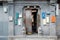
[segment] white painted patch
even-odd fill
[[[46,19],[43,19],[43,25],[46,25]]]
[[[59,4],[56,4],[56,15],[59,15]]]
[[[50,19],[49,21],[49,17],[46,17],[46,22],[49,23]]]
[[[22,14],[19,14],[19,18],[22,17]]]
[[[9,16],[9,21],[12,21],[13,19],[13,17],[11,16]]]
[[[7,12],[7,7],[3,7],[4,12]]]
[[[22,19],[18,19],[18,25],[22,25]]]

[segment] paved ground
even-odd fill
[[[21,35],[19,36],[18,35],[13,37],[13,36],[11,40],[56,40],[57,37],[56,36],[43,36],[41,35],[40,36],[36,34],[33,35],[26,35],[26,36],[22,36]],[[20,36],[21,36],[21,37]],[[59,39],[60,40],[60,39]]]
[[[30,38],[24,39],[20,38],[22,39],[13,39],[16,40],[56,40],[54,39],[48,39],[42,38],[44,39],[40,39],[34,38],[36,39],[32,38],[34,39]]]
[[[18,38],[14,37],[10,40],[56,40],[56,37],[54,37],[46,36],[48,37],[44,36],[45,37],[41,36],[39,37],[35,36],[35,37],[31,35],[32,36],[23,37],[25,38],[21,37],[22,38],[18,37],[16,37]]]

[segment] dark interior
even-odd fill
[[[33,10],[31,11],[36,10],[36,12],[32,12],[33,17],[34,21],[33,23],[32,21],[32,33],[37,33],[37,14],[38,10],[36,9],[31,9]]]
[[[56,2],[60,4],[60,0],[56,0],[58,1]]]
[[[57,2],[59,5],[59,10],[60,8],[60,0],[57,0]]]

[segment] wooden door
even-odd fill
[[[32,21],[31,12],[32,14],[31,10],[25,10],[25,22],[26,30],[27,34],[31,34],[32,32]]]

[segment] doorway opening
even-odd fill
[[[24,22],[26,30],[26,34],[29,35],[34,34],[32,35],[37,34],[38,34],[38,29],[40,22],[40,14],[39,16],[40,7],[38,6],[37,5],[35,9],[34,6],[28,6],[30,7],[25,6],[24,9],[24,15],[23,13]]]
[[[37,30],[37,17],[38,9],[32,9],[32,33],[38,33]]]

